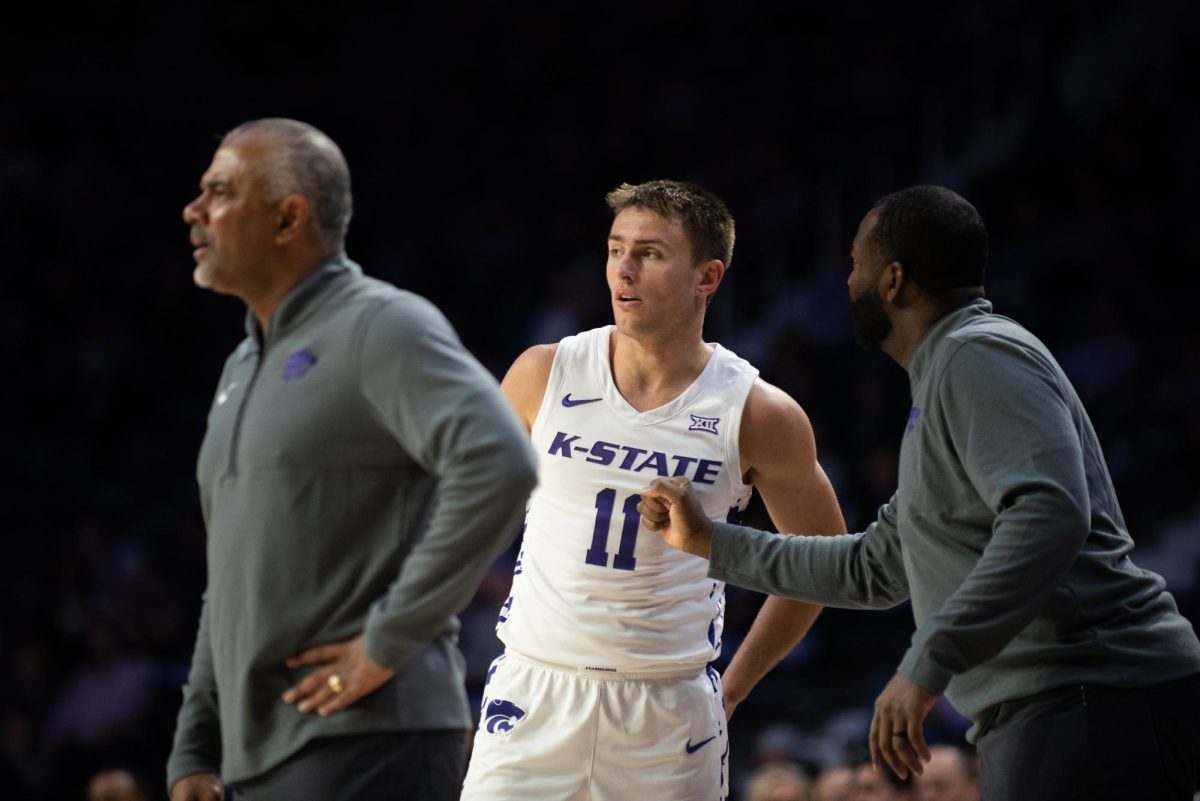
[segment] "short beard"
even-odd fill
[[[884,339],[891,331],[892,325],[877,295],[869,288],[851,300],[851,313],[855,342],[869,350],[880,350]]]

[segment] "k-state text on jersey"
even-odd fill
[[[714,484],[723,462],[716,460],[677,455],[599,440],[589,446],[580,443],[581,435],[572,435],[559,431],[555,435],[546,453],[573,459],[575,454],[587,454],[583,461],[604,466],[611,465],[623,470],[638,472],[648,471],[660,476],[685,476],[697,484]]]

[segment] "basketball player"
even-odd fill
[[[769,597],[723,680],[708,664],[720,653],[724,603],[723,584],[707,578],[705,562],[673,550],[640,524],[637,490],[656,476],[686,476],[701,492],[706,513],[716,520],[735,520],[757,487],[777,528],[798,532],[846,529],[832,487],[817,461],[813,433],[806,415],[791,397],[757,378],[757,370],[729,351],[701,338],[707,303],[720,284],[732,256],[735,224],[721,201],[698,186],[669,180],[621,186],[607,196],[615,215],[608,240],[607,277],[616,324],[533,347],[517,358],[501,385],[529,430],[540,461],[540,485],[531,498],[511,595],[501,610],[498,632],[507,649],[489,670],[481,718],[462,798],[468,801],[515,799],[656,799],[721,799],[728,793],[726,718],[756,682],[804,635],[820,608]]]

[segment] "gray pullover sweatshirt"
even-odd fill
[[[468,603],[488,565],[516,536],[537,469],[528,437],[492,377],[463,347],[445,318],[422,298],[365,276],[343,256],[325,264],[292,288],[261,333],[252,314],[246,319],[249,335],[227,360],[214,400],[197,466],[206,531],[208,579],[192,664],[168,766],[168,786],[186,774],[212,771],[230,782],[253,777],[273,767],[315,737],[356,733],[470,727],[462,657],[457,648],[458,612]],[[399,671],[391,680],[347,709],[327,717],[301,713],[279,697],[311,668],[288,669],[284,660],[310,647],[351,638],[364,630],[367,653],[379,664]]]
[[[913,402],[901,448],[897,491],[864,533],[827,538],[782,537],[726,524],[714,526],[710,576],[757,590],[836,607],[887,608],[911,598],[917,629],[898,671],[929,691],[942,694],[976,724],[968,736],[976,739],[1000,703],[1069,684],[1146,685],[1200,673],[1200,641],[1158,575],[1138,568],[1129,558],[1132,546],[1094,430],[1067,377],[1042,343],[1015,322],[991,312],[991,303],[978,299],[936,322],[915,351],[909,370]]]

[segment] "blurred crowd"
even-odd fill
[[[894,487],[897,449],[909,405],[904,371],[851,343],[846,291],[849,243],[860,218],[880,195],[917,182],[949,185],[978,206],[993,237],[987,289],[996,307],[1048,342],[1091,411],[1143,566],[1164,574],[1185,616],[1200,621],[1200,506],[1193,486],[1200,469],[1200,331],[1197,297],[1200,106],[1195,101],[1200,14],[1190,2],[954,3],[918,14],[907,5],[682,3],[597,7],[584,22],[571,10],[487,2],[456,9],[337,15],[315,30],[253,10],[197,9],[184,26],[166,8],[146,7],[110,37],[91,34],[102,9],[83,9],[48,50],[9,31],[0,117],[0,239],[8,256],[0,302],[0,350],[11,367],[0,400],[5,459],[0,460],[0,510],[6,551],[0,569],[0,784],[9,798],[84,798],[98,772],[124,768],[148,798],[162,798],[163,772],[204,588],[204,542],[193,465],[220,365],[242,335],[239,304],[194,289],[181,211],[223,131],[252,116],[296,116],[326,130],[346,151],[356,190],[348,252],[372,274],[427,296],[446,312],[469,348],[498,376],[524,348],[609,321],[603,270],[607,191],[620,182],[665,177],[695,180],[724,196],[739,225],[733,267],[710,311],[706,335],[749,359],[805,407],[852,532],[866,527]],[[739,709],[731,725],[735,798],[773,801],[914,796],[817,794],[818,781],[855,783],[873,700],[893,672],[914,628],[907,605],[880,615],[826,609],[811,634]],[[491,628],[510,581],[515,548],[498,561],[462,617],[471,691],[478,697],[486,667],[500,647]],[[762,596],[729,587],[725,661],[751,622]],[[940,704],[927,727],[931,742],[961,747],[967,722]],[[748,522],[770,525],[760,505]]]

